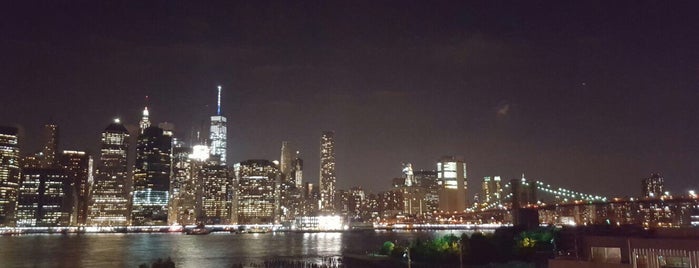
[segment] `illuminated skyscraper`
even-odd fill
[[[140,136],[139,134],[136,150],[136,156],[134,173],[133,178],[133,190],[131,220],[131,225],[167,225],[168,218],[167,213],[169,198],[171,168],[172,136],[166,135],[162,129],[158,127],[147,127]]]
[[[119,119],[115,119],[113,123],[106,128],[101,135],[101,147],[98,167],[96,173],[93,187],[88,224],[95,226],[127,226],[129,198],[129,194],[127,172],[127,156],[129,145],[129,133],[125,127],[120,123]]]
[[[421,187],[425,189],[425,199],[426,207],[427,211],[431,212],[435,211],[439,209],[439,194],[441,186],[439,183],[437,176],[437,172],[433,170],[421,170],[417,171],[414,171],[414,177],[417,184]]]
[[[207,162],[198,170],[202,188],[201,205],[202,209],[201,220],[208,224],[226,224],[230,223],[231,217],[231,197],[232,183],[228,172],[228,168],[215,162]]]
[[[300,157],[300,152],[298,151],[297,150],[296,155],[292,163],[291,175],[292,174],[295,187],[300,189],[303,188],[303,161]]]
[[[72,192],[68,175],[63,169],[55,168],[22,169],[22,176],[17,204],[17,226],[22,227],[31,227],[42,226],[47,227],[66,226],[70,225],[71,217],[74,202],[71,193]]]
[[[144,134],[142,133],[146,130],[145,129],[151,126],[151,123],[149,119],[149,112],[147,107],[145,107],[142,113],[142,117],[140,122],[139,123],[140,130],[140,134]]]
[[[664,195],[664,179],[660,173],[652,173],[651,176],[642,180],[642,196],[644,197],[659,198]]]
[[[456,211],[463,212],[466,208],[466,191],[467,185],[466,181],[467,177],[467,172],[466,163],[455,157],[447,156],[449,157],[444,157],[438,162],[437,167],[438,182],[441,184],[439,196],[439,208],[444,211]]]
[[[281,151],[280,164],[280,170],[282,174],[287,178],[285,179],[290,179],[292,176],[291,172],[292,166],[292,149],[290,143],[287,141],[282,141]]]
[[[279,181],[280,173],[276,164],[267,160],[248,160],[234,165],[237,182],[235,212],[234,219],[240,224],[273,223],[278,220],[279,198],[277,188]]]
[[[18,128],[12,127],[0,126],[0,226],[10,226],[14,224],[20,178]]]
[[[336,182],[335,167],[334,136],[334,131],[323,131],[320,144],[320,171],[319,182],[320,204],[320,210],[328,212],[334,210],[334,201],[336,189],[335,186]]]
[[[227,150],[227,121],[226,117],[222,116],[221,111],[221,86],[218,86],[217,113],[215,116],[211,116],[210,136],[211,148],[211,155],[219,158],[222,165],[226,164],[227,156],[226,158]]]
[[[168,225],[176,224],[196,224],[196,187],[199,183],[193,183],[192,164],[193,160],[189,157],[192,153],[192,148],[183,146],[174,143],[172,163],[172,175],[170,183],[170,208],[168,211]]]
[[[42,152],[43,157],[41,160],[41,168],[49,168],[56,167],[58,163],[57,154],[58,154],[59,134],[59,130],[57,124],[47,124],[44,129],[45,143]]]
[[[501,188],[501,180],[500,176],[495,176],[493,177],[487,176],[483,178],[482,187],[482,194],[480,202],[482,204],[489,204],[492,202],[499,201],[501,196],[502,189]]]
[[[87,223],[88,212],[90,197],[90,188],[94,181],[93,174],[93,160],[91,156],[85,152],[81,151],[74,151],[64,150],[61,155],[60,162],[62,168],[67,173],[70,185],[70,196],[75,202],[74,215],[73,215],[71,224],[83,225]]]

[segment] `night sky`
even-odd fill
[[[508,180],[522,175],[576,190],[613,196],[640,196],[640,178],[661,171],[671,192],[683,192],[698,186],[699,162],[699,5],[690,1],[508,1],[485,1],[477,3],[430,1],[283,1],[207,4],[179,1],[87,1],[64,5],[45,0],[35,4],[4,3],[0,15],[0,124],[23,126],[22,153],[40,150],[42,125],[52,120],[61,126],[61,148],[97,151],[100,132],[117,116],[128,125],[136,125],[148,94],[152,122],[174,122],[178,136],[188,141],[196,129],[208,129],[208,116],[215,114],[216,85],[223,85],[223,112],[228,118],[229,163],[256,158],[279,159],[281,141],[287,140],[297,145],[306,163],[303,179],[318,183],[319,137],[324,129],[336,131],[337,183],[341,190],[358,184],[373,192],[390,188],[391,178],[401,176],[401,162],[411,162],[416,169],[433,169],[441,155],[461,155],[468,164],[470,196],[478,191],[483,176],[501,175]]]

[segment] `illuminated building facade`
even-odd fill
[[[213,162],[206,162],[199,171],[199,175],[202,187],[202,198],[201,200],[203,221],[208,224],[226,224],[230,223],[231,217],[231,210],[232,198],[231,194],[232,188],[232,182],[228,172],[228,168],[217,163]]]
[[[425,193],[424,192],[425,207],[426,211],[432,212],[439,209],[439,193],[441,185],[439,184],[437,172],[433,170],[420,170],[418,171],[414,171],[414,177],[416,184],[420,187],[424,189]]]
[[[17,197],[19,189],[20,175],[20,158],[18,134],[18,128],[12,127],[0,126],[0,226],[10,226],[14,224],[15,220],[15,211],[17,203]]]
[[[491,177],[489,176],[483,177],[481,198],[480,202],[483,204],[489,204],[492,202],[500,201],[502,192],[501,184],[501,180],[500,176],[495,176]]]
[[[443,157],[437,164],[437,168],[438,182],[440,183],[441,187],[439,195],[440,199],[439,206],[440,210],[452,212],[453,211],[457,211],[461,212],[465,210],[467,206],[466,202],[467,174],[466,164],[462,160],[455,157],[447,156],[449,157]]]
[[[292,147],[290,143],[286,141],[283,141],[281,151],[281,160],[279,166],[281,174],[281,182],[279,187],[280,197],[280,211],[281,209],[280,221],[289,220],[300,214],[303,209],[303,198],[302,177],[302,161],[298,156],[298,150],[296,153],[296,158],[292,157]]]
[[[83,151],[78,151],[64,150],[61,155],[60,160],[60,165],[67,174],[71,192],[70,196],[74,198],[75,204],[74,213],[71,224],[78,225],[85,225],[87,221],[91,187],[94,181],[93,174],[93,160],[90,155]]]
[[[61,169],[51,168],[41,168],[37,169],[23,169],[17,205],[17,227],[35,227],[39,226],[43,227],[66,226],[70,225],[73,208],[73,199],[70,194],[71,188],[68,174]]]
[[[127,225],[129,200],[129,193],[127,177],[127,157],[129,146],[129,133],[121,122],[117,119],[105,129],[101,135],[101,147],[99,161],[92,190],[92,194],[88,224],[95,226],[123,226]]]
[[[177,224],[195,224],[197,215],[196,198],[197,188],[199,184],[194,181],[197,176],[193,176],[193,160],[189,157],[192,153],[192,148],[178,145],[174,143],[172,163],[172,175],[170,185],[170,207],[168,211],[168,225]]]
[[[29,155],[22,156],[20,160],[20,167],[23,168],[42,168],[43,152],[37,152],[37,153]]]
[[[642,180],[642,196],[645,197],[655,198],[659,198],[664,195],[664,179],[661,174],[657,173],[652,173],[651,176]]]
[[[146,128],[150,127],[151,125],[151,123],[149,119],[149,112],[147,107],[145,107],[142,113],[142,117],[139,123],[140,134],[143,134]]]
[[[59,136],[59,130],[57,124],[48,124],[44,126],[45,143],[42,151],[41,168],[49,168],[56,167],[58,163],[57,154],[58,154]]]
[[[280,164],[280,173],[288,179],[292,178],[291,170],[292,168],[292,151],[291,144],[287,141],[282,141],[281,151]]]
[[[221,111],[221,86],[218,86],[217,114],[215,116],[211,116],[210,135],[211,148],[210,152],[212,156],[216,156],[220,161],[222,165],[225,165],[227,160],[227,121],[226,117],[222,116]]]
[[[292,163],[292,167],[291,172],[295,186],[300,189],[303,188],[303,160],[300,158],[299,151],[296,152],[296,156],[294,159]]]
[[[237,180],[236,203],[235,207],[237,223],[242,224],[274,223],[277,220],[279,199],[277,189],[279,181],[280,173],[277,167],[273,162],[266,160],[249,160],[236,164],[234,168]]]
[[[404,163],[402,173],[403,171],[404,185],[410,187],[414,185],[416,185],[413,171],[411,163]]]
[[[365,199],[365,194],[364,190],[360,187],[353,187],[349,190],[348,211],[348,216],[353,219],[357,219],[361,217],[362,208],[362,204]]]
[[[320,149],[320,169],[319,182],[320,204],[320,210],[326,212],[331,212],[335,210],[333,209],[336,188],[335,157],[334,146],[335,148],[335,141],[334,132],[330,131],[324,131],[321,136]]]
[[[380,192],[377,197],[378,199],[378,209],[381,216],[385,218],[389,217],[393,217],[403,212],[404,208],[404,202],[402,192],[398,189],[382,192]]]
[[[136,226],[147,225],[166,225],[168,218],[167,214],[169,198],[171,168],[172,136],[166,135],[162,129],[158,127],[147,127],[140,136],[139,134],[136,150],[136,154],[135,167],[133,177],[133,190],[131,220],[131,224]]]

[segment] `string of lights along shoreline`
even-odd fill
[[[72,149],[60,150],[60,127],[52,122],[45,124],[42,149],[36,152],[20,152],[19,127],[0,126],[0,227],[98,227],[212,225],[273,225],[302,230],[330,230],[346,228],[348,224],[379,226],[383,224],[507,224],[525,221],[576,224],[596,223],[641,224],[657,226],[699,226],[696,194],[692,191],[685,195],[671,195],[664,187],[664,178],[657,172],[641,180],[642,192],[639,198],[611,198],[571,190],[524,177],[507,179],[499,175],[487,176],[474,185],[481,185],[481,191],[471,198],[466,196],[469,181],[467,164],[462,157],[450,156],[437,157],[432,168],[416,169],[410,162],[396,166],[397,177],[384,182],[391,189],[377,194],[367,193],[359,186],[337,190],[335,131],[320,131],[318,173],[305,173],[301,150],[291,141],[281,141],[280,161],[264,159],[250,159],[231,164],[228,158],[227,119],[223,112],[221,102],[223,87],[217,86],[215,114],[211,116],[207,135],[198,130],[196,136],[185,143],[171,122],[153,123],[158,114],[146,105],[142,111],[137,130],[130,132],[120,119],[115,119],[100,133],[100,151],[93,155],[85,151]],[[659,212],[651,209],[657,202],[668,208]],[[533,216],[520,211],[532,209],[538,213]],[[316,179],[307,174],[319,174]]]

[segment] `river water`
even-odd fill
[[[377,251],[383,242],[390,241],[405,244],[416,238],[428,239],[449,234],[460,235],[465,232],[470,235],[471,231],[453,230],[455,231],[375,231],[324,233],[306,233],[282,232],[258,234],[240,234],[218,233],[196,236],[172,233],[98,234],[84,234],[76,235],[44,234],[0,237],[0,267],[136,267],[140,264],[146,263],[150,264],[159,258],[172,258],[177,267],[229,267],[233,264],[259,263],[271,259],[285,259],[318,262],[324,259],[341,256],[345,253],[363,253]]]

